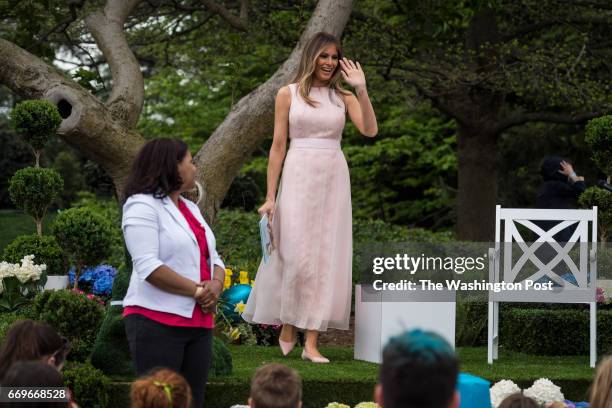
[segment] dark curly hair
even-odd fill
[[[186,143],[178,139],[161,138],[148,141],[140,150],[133,164],[124,189],[124,200],[135,194],[152,194],[156,198],[163,198],[169,195],[169,193],[179,190],[182,184],[178,169],[178,165],[184,158],[188,151],[188,147]]]

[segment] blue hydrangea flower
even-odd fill
[[[110,295],[112,288],[114,278],[109,275],[103,275],[94,282],[93,287],[93,293],[96,295]]]
[[[103,264],[95,267],[88,267],[84,269],[79,277],[79,283],[91,285],[94,295],[110,295],[114,279],[118,271],[112,266]],[[75,268],[74,266],[70,268],[68,273],[70,285],[74,285]]]

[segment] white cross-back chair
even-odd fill
[[[528,280],[534,281],[546,277],[564,289],[559,291],[539,291],[533,290],[489,292],[488,315],[488,363],[492,364],[498,357],[499,335],[499,302],[577,303],[586,303],[590,305],[590,366],[594,368],[596,360],[596,307],[595,294],[597,282],[596,264],[597,236],[597,206],[587,210],[503,208],[497,204],[496,209],[495,248],[489,248],[489,282],[499,282],[516,283]],[[575,285],[560,277],[553,269],[562,262],[575,279]],[[539,259],[536,252],[543,245],[548,245],[555,254],[546,264]],[[553,236],[569,226],[576,226],[568,242],[557,242]],[[531,276],[519,278],[519,274],[529,261],[535,267],[535,271]],[[521,225],[536,236],[534,240],[524,239],[517,225]],[[558,223],[546,231],[537,225],[537,221],[552,221]],[[573,249],[579,254],[577,265],[569,254]],[[518,256],[512,254],[513,249],[520,250]]]

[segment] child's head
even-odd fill
[[[526,396],[519,392],[508,396],[501,403],[498,408],[539,408],[539,405],[532,399]]]
[[[599,364],[597,370],[591,389],[590,398],[590,408],[607,408],[612,406],[612,357],[608,357]]]
[[[31,361],[18,361],[13,363],[5,375],[2,384],[3,387],[25,387],[29,388],[36,387],[41,387],[45,388],[54,387],[64,387],[62,375],[56,367],[45,362],[35,360]],[[69,408],[69,401],[50,401],[42,402],[38,402],[12,402],[4,404],[0,404],[1,407],[22,408]]]
[[[459,370],[459,362],[453,347],[443,338],[437,334],[420,330],[411,330],[403,333],[390,339],[383,351],[383,359],[380,370],[380,382],[375,391],[375,398],[378,403],[386,408],[412,407],[429,408],[454,407],[458,406],[459,398],[456,388]]]
[[[4,376],[13,363],[20,361],[39,361],[53,365],[57,368],[61,369],[69,349],[69,345],[66,339],[61,336],[50,324],[35,322],[31,320],[21,320],[13,323],[10,327],[6,335],[0,351],[0,379]]]
[[[132,383],[130,395],[132,408],[189,408],[192,401],[191,390],[189,385],[183,376],[169,369],[156,369]]]
[[[301,408],[302,390],[301,379],[296,371],[286,366],[279,364],[269,364],[257,369],[252,379],[249,402],[250,408]]]

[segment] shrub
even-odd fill
[[[593,119],[589,121],[585,128],[585,140],[593,152],[593,159],[596,164],[606,175],[611,176],[612,174],[612,116],[608,115]]]
[[[500,309],[500,342],[506,348],[530,354],[547,355],[586,355],[589,351],[589,311],[584,309],[548,308],[544,309],[519,307],[506,306]],[[612,351],[612,310],[597,310],[597,346],[598,354],[603,355]]]
[[[249,277],[253,279],[257,271],[261,257],[261,247],[258,222],[260,218],[256,212],[246,212],[238,210],[221,210],[214,227],[214,231],[217,238],[218,251],[227,267],[237,271],[244,270],[249,272]]]
[[[29,318],[20,313],[0,313],[0,344],[3,343],[7,332],[10,326],[15,322],[21,320]]]
[[[598,206],[598,215],[599,239],[601,242],[605,242],[609,239],[609,235],[612,231],[612,193],[603,189],[596,187],[591,187],[579,196],[579,205],[583,208],[591,208],[594,206]]]
[[[117,268],[124,262],[124,245],[123,236],[121,228],[121,215],[119,206],[117,201],[113,199],[100,199],[93,193],[85,191],[81,191],[77,193],[77,201],[73,204],[73,208],[86,208],[99,215],[110,222],[110,227],[111,243],[108,257],[100,262],[111,265]]]
[[[250,177],[245,175],[240,174],[235,177],[222,204],[224,208],[241,209],[245,211],[252,211],[256,209],[256,206],[262,204],[262,192],[254,180]]]
[[[84,363],[68,362],[63,371],[65,385],[72,391],[74,399],[80,407],[105,408],[108,406],[110,388],[111,384],[109,379],[99,370],[95,368],[89,363]]]
[[[210,371],[210,376],[216,376],[229,375],[232,373],[233,367],[232,357],[231,354],[223,342],[219,338],[215,337],[213,339],[213,357],[211,366]]]
[[[3,254],[3,259],[8,262],[13,263],[19,263],[24,256],[33,254],[35,257],[35,261],[38,265],[43,263],[47,266],[46,275],[65,275],[67,272],[67,263],[64,255],[54,236],[42,236],[35,234],[30,235],[21,235],[14,239],[10,244],[5,247]]]
[[[113,283],[113,287],[111,293],[112,299],[116,300],[120,300],[124,298],[127,292],[131,275],[131,266],[132,268],[131,257],[129,264],[125,264],[121,266],[118,270]]]
[[[108,305],[104,320],[99,331],[92,351],[91,360],[92,365],[101,370],[108,375],[115,375],[128,376],[134,373],[131,357],[126,336],[124,323],[122,315],[122,307]]]
[[[22,137],[32,148],[35,152],[37,168],[39,161],[40,151],[44,146],[50,137],[54,135],[61,123],[62,119],[55,105],[49,101],[43,100],[29,100],[17,104],[11,113],[10,118],[15,132]]]
[[[86,188],[80,162],[76,156],[68,151],[60,151],[54,159],[52,167],[60,174],[64,181],[64,192],[59,196],[58,202],[62,208],[66,208],[70,207],[70,204],[77,199],[77,192],[78,192]]]
[[[58,290],[56,291],[44,291],[37,295],[33,302],[31,314],[34,319],[49,323],[70,340],[71,344],[70,358],[83,362],[90,354],[104,315],[104,308],[98,303],[70,290]]]
[[[487,339],[488,309],[488,303],[484,302],[460,302],[458,301],[456,305],[456,347],[474,347],[486,345]]]
[[[53,223],[52,228],[52,232],[67,256],[70,262],[75,265],[76,271],[75,288],[78,288],[78,277],[85,266],[94,266],[101,262],[105,257],[109,256],[112,242],[112,227],[109,221],[99,214],[88,208],[72,208],[58,214]]]
[[[33,167],[29,167],[17,171],[10,180],[9,191],[11,199],[16,206],[35,218],[38,234],[42,234],[42,221],[48,207],[63,189],[63,181],[58,173],[52,169]]]
[[[2,120],[0,120],[0,146],[2,146],[2,155],[0,155],[0,172],[3,176],[0,179],[0,208],[13,208],[8,189],[10,179],[8,176],[13,174],[20,169],[28,166],[32,164],[31,155],[31,148],[11,131],[9,131],[7,124]]]

